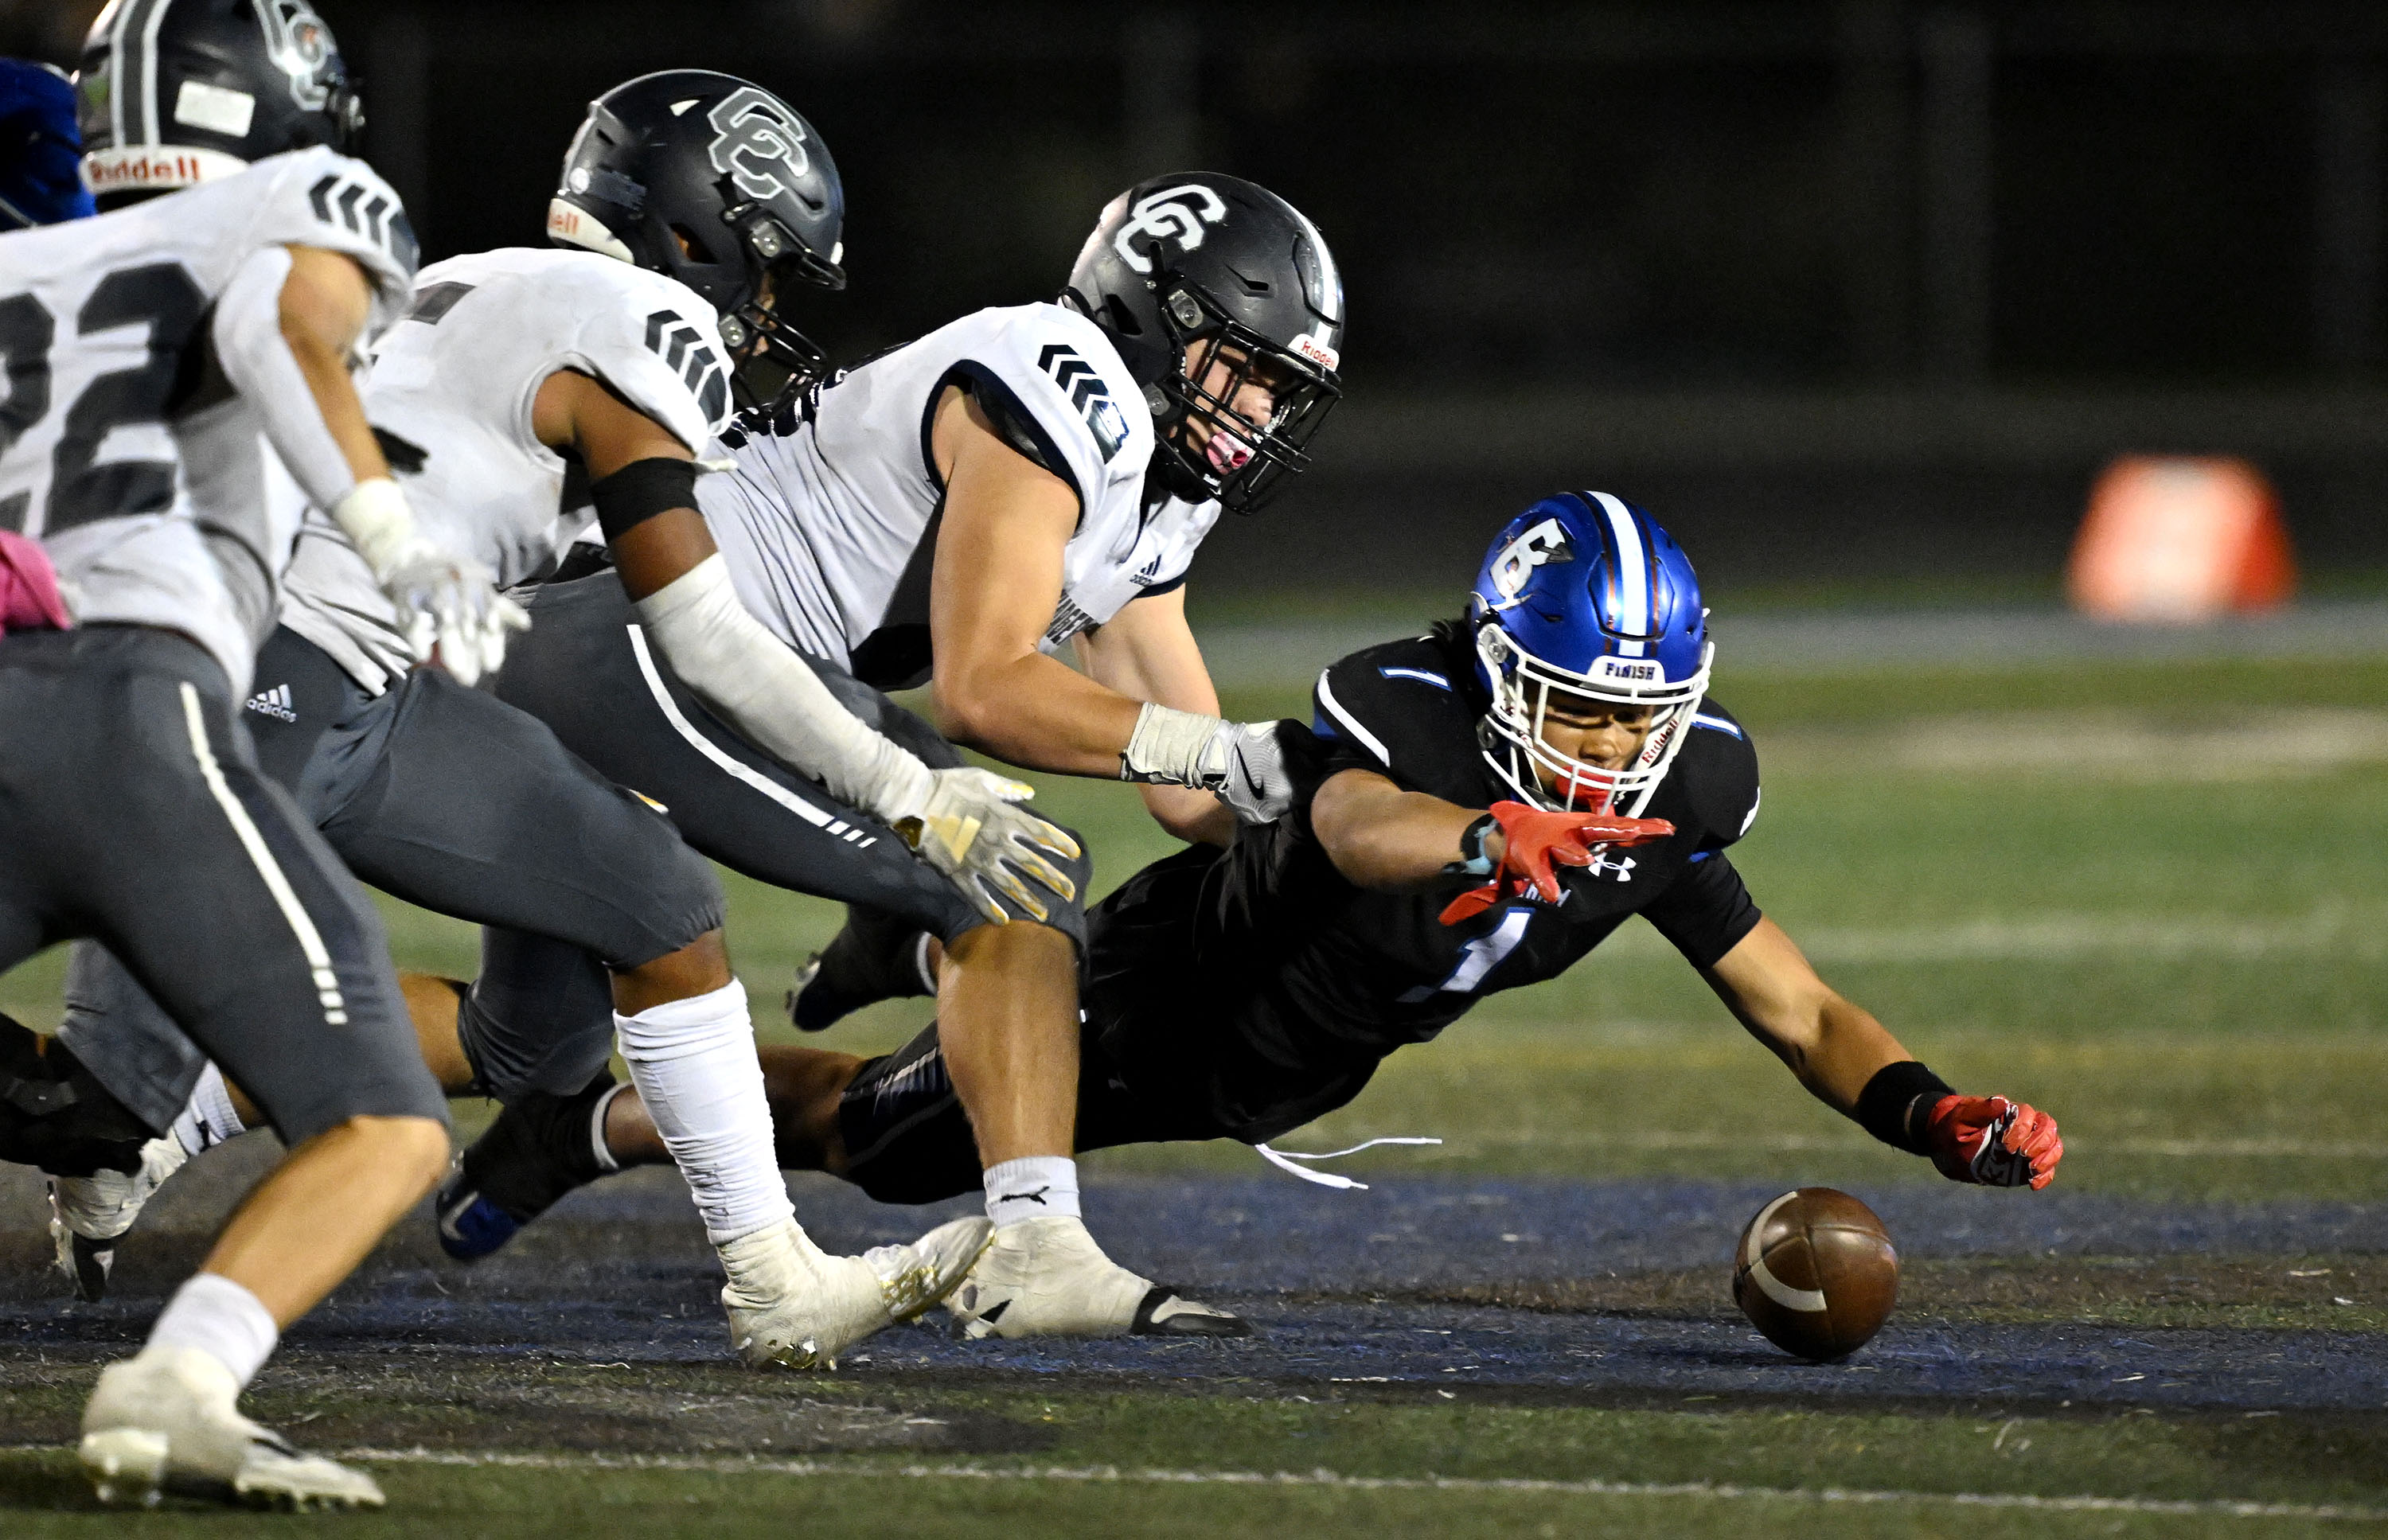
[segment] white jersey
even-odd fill
[[[245,693],[257,649],[274,622],[276,587],[288,563],[305,500],[266,440],[254,405],[233,394],[210,399],[202,375],[210,309],[241,267],[259,251],[277,245],[326,248],[354,257],[373,279],[377,296],[368,337],[388,325],[404,305],[416,244],[395,193],[364,163],[316,147],[268,158],[242,172],[95,218],[0,235],[0,347],[9,389],[0,407],[0,524],[43,539],[80,624],[135,624],[175,630],[202,644]]]
[[[425,535],[447,549],[484,562],[504,587],[543,575],[595,517],[584,487],[566,499],[566,461],[535,437],[533,398],[546,378],[567,369],[600,379],[698,454],[729,415],[731,386],[714,309],[680,282],[590,251],[517,248],[460,257],[424,270],[406,314],[378,347],[363,389],[365,406]],[[283,619],[376,694],[412,664],[397,616],[362,559],[325,513],[310,512],[283,601]]]
[[[700,478],[697,498],[743,604],[788,644],[888,688],[919,682],[928,672],[928,581],[943,488],[931,459],[927,427],[946,385],[967,386],[1023,451],[1071,484],[1080,498],[1080,521],[1064,551],[1063,590],[1043,646],[1051,652],[1144,594],[1177,587],[1220,506],[1170,499],[1148,509],[1143,489],[1154,446],[1153,420],[1115,347],[1089,319],[1059,305],[1040,303],[978,311],[837,375],[804,408],[743,415],[719,441],[734,469]]]

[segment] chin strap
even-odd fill
[[[1323,1153],[1280,1152],[1264,1142],[1253,1145],[1256,1152],[1267,1162],[1306,1181],[1332,1189],[1361,1191],[1368,1190],[1368,1184],[1334,1173],[1313,1170],[1296,1162],[1333,1160],[1381,1145],[1440,1145],[1444,1142],[1437,1136],[1391,1136],[1371,1139],[1345,1149]]]

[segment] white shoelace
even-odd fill
[[[1282,1152],[1264,1142],[1254,1145],[1256,1152],[1267,1162],[1306,1181],[1332,1189],[1366,1191],[1369,1184],[1335,1173],[1314,1170],[1296,1163],[1326,1161],[1351,1155],[1378,1145],[1441,1145],[1442,1138],[1429,1136],[1390,1136],[1371,1139],[1345,1149],[1322,1153]]]

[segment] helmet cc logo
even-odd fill
[[[789,110],[765,91],[749,84],[727,95],[709,111],[706,118],[718,135],[709,147],[710,163],[749,198],[765,201],[789,190],[810,169],[805,133]]]
[[[312,111],[324,110],[330,96],[330,84],[322,77],[331,53],[330,33],[307,0],[267,0],[257,11],[273,63],[289,78],[293,98],[302,109]]]
[[[1202,245],[1205,225],[1215,224],[1226,216],[1226,204],[1215,190],[1197,183],[1150,193],[1132,206],[1130,217],[1114,237],[1114,247],[1124,261],[1138,273],[1150,273],[1153,265],[1146,248],[1154,240],[1175,241],[1182,249],[1191,250]]]

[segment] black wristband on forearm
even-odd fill
[[[597,511],[600,526],[609,543],[646,519],[677,509],[694,509],[697,469],[692,461],[664,457],[654,457],[634,461],[591,486],[591,496]]]
[[[1886,1065],[1868,1081],[1858,1100],[1853,1117],[1874,1138],[1914,1155],[1931,1154],[1924,1127],[1931,1108],[1942,1097],[1951,1093],[1953,1089],[1919,1061],[1908,1060]]]
[[[1489,813],[1472,822],[1460,835],[1458,844],[1461,859],[1442,868],[1445,875],[1483,877],[1491,875],[1493,866],[1485,850],[1485,838],[1497,823]]]

